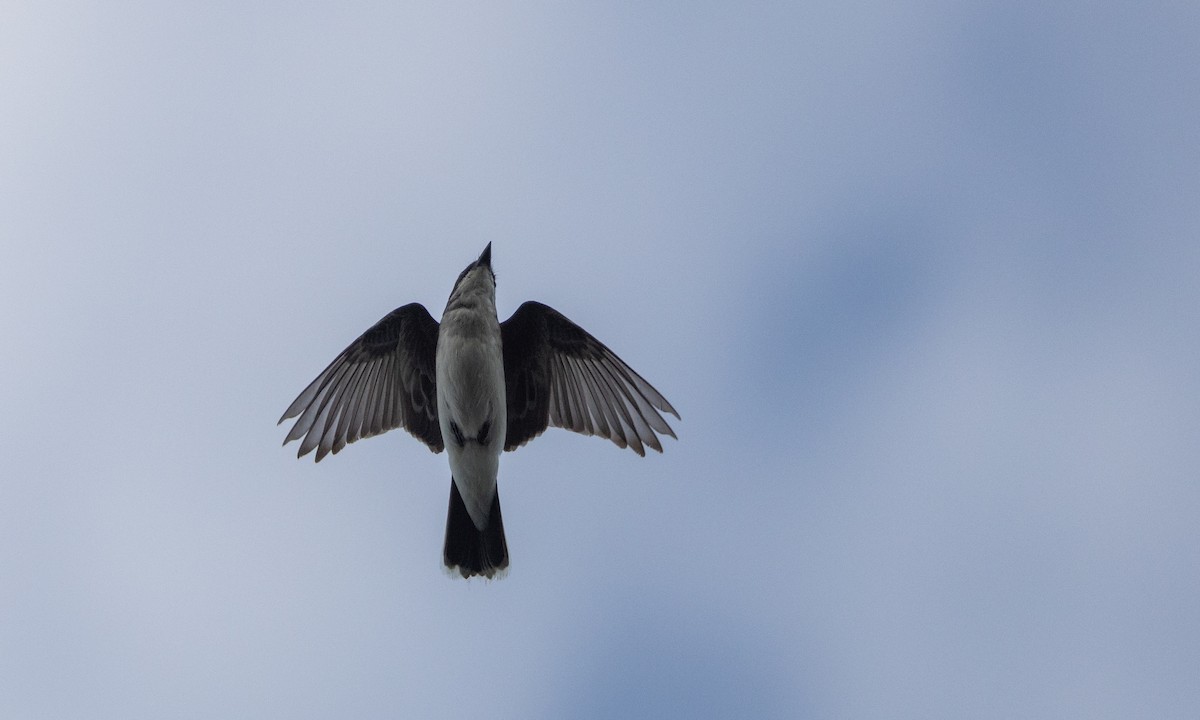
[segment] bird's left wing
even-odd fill
[[[278,422],[299,416],[283,444],[303,437],[297,456],[301,457],[316,449],[316,462],[358,439],[377,435],[394,428],[403,427],[438,453],[444,448],[437,414],[435,360],[439,325],[422,305],[412,302],[391,312],[351,344],[293,401]]]
[[[661,453],[662,446],[657,434],[676,436],[660,412],[679,414],[659,392],[601,342],[561,314],[544,304],[530,301],[521,305],[501,327],[507,399],[507,426],[505,450],[513,450],[540,434],[550,425],[606,438],[623,448],[628,447],[643,456],[646,445]]]

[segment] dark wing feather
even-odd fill
[[[513,450],[540,434],[550,425],[606,438],[623,448],[628,446],[640,455],[645,455],[644,445],[662,452],[658,434],[676,436],[660,412],[678,413],[660,393],[602,343],[561,314],[546,305],[531,301],[523,304],[501,327],[507,396],[508,423],[505,450]]]
[[[411,303],[391,312],[346,348],[295,400],[284,413],[279,422],[299,416],[283,443],[303,438],[298,453],[299,458],[316,449],[317,462],[329,453],[336,453],[349,443],[399,427],[406,429],[437,453],[444,449],[437,413],[435,364],[438,324],[421,304]]]

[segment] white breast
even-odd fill
[[[478,529],[485,527],[495,491],[499,457],[503,450],[507,419],[503,362],[498,324],[493,317],[483,328],[472,322],[471,332],[463,332],[463,324],[444,316],[439,336],[436,360],[437,394],[439,421],[453,477],[469,514]],[[456,423],[466,440],[461,447],[457,441],[451,425]],[[478,442],[484,423],[488,424],[486,445]]]

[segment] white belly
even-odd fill
[[[494,334],[488,333],[483,338],[470,340],[454,335],[439,337],[436,365],[439,422],[454,481],[474,524],[481,530],[486,526],[496,486],[499,458],[503,450],[507,419],[503,364],[498,328]],[[460,446],[452,424],[456,424],[465,441]],[[486,424],[486,443],[478,442]]]

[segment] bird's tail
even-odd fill
[[[452,479],[444,549],[444,564],[452,571],[457,571],[465,578],[479,575],[491,579],[508,567],[509,561],[502,520],[497,487],[488,517],[488,524],[482,531],[475,527],[457,487]]]

